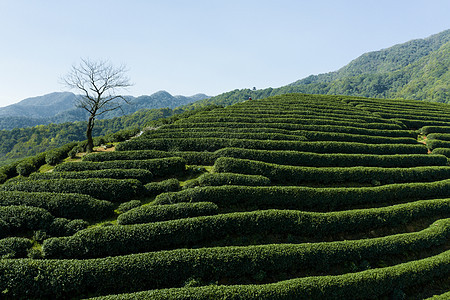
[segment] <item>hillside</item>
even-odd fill
[[[235,90],[201,101],[203,103],[226,105],[244,101],[251,97],[256,100],[271,96],[289,93],[324,94],[333,95],[345,95],[380,98],[398,98],[446,103],[450,103],[450,29],[440,33],[424,39],[414,40],[385,49],[364,54],[354,60],[337,71],[324,74],[310,76],[279,88],[271,88],[254,91],[249,89]]]
[[[450,291],[450,165],[450,107],[445,104],[403,100],[384,100],[356,97],[289,94],[196,112],[169,120],[133,139],[114,144],[113,150],[67,158],[73,144],[0,169],[0,198],[0,289],[5,297],[13,298],[186,299],[422,299],[441,294],[443,300]]]
[[[75,106],[77,97],[75,94],[67,92],[58,92],[49,94],[42,96],[25,99],[15,104],[0,108],[0,129],[10,130],[16,128],[32,127],[37,125],[56,124],[68,122],[83,121],[87,119],[88,115],[84,110]],[[131,114],[142,109],[174,108],[207,98],[208,96],[200,94],[188,97],[184,96],[174,96],[164,91],[160,91],[149,96],[143,96],[137,97],[125,96],[129,104],[124,103],[121,110],[112,111],[102,115],[100,119],[110,119]]]

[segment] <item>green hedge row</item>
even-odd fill
[[[268,178],[260,175],[248,175],[233,173],[205,173],[197,178],[194,185],[199,186],[211,186],[232,185],[255,186],[269,186],[271,182]]]
[[[428,166],[443,166],[447,164],[447,158],[441,155],[406,154],[384,155],[362,154],[322,153],[303,152],[287,150],[262,150],[238,148],[224,148],[213,152],[200,151],[172,152],[153,150],[146,150],[124,151],[104,152],[92,155],[86,156],[85,160],[94,161],[123,160],[131,160],[156,158],[176,156],[184,158],[188,164],[203,165],[210,165],[214,164],[215,160],[220,157],[229,157],[258,160],[271,163],[293,165],[324,167],[374,166],[383,167],[405,167]]]
[[[65,158],[68,157],[68,153],[76,146],[78,145],[78,142],[72,142],[55,149],[50,150],[46,152],[45,160],[47,164],[51,165],[55,165]]]
[[[28,233],[31,231],[44,231],[53,236],[71,235],[80,230],[87,228],[88,223],[82,220],[70,220],[63,218],[56,218],[50,214],[46,209],[36,207],[19,205],[13,205],[11,206],[0,206],[0,238]]]
[[[0,239],[8,236],[12,236],[34,230],[45,230],[49,228],[54,220],[54,217],[46,210],[42,208],[27,206],[19,206],[14,205],[10,206],[0,206]]]
[[[420,127],[419,132],[422,134],[427,135],[431,133],[445,133],[450,134],[450,126],[425,126],[421,128]]]
[[[363,205],[371,205],[390,204],[413,200],[450,197],[450,180],[437,181],[439,182],[394,184],[375,187],[349,188],[319,188],[275,186],[265,187],[228,186],[210,187],[200,187],[193,189],[187,189],[179,192],[160,194],[155,200],[155,204],[168,204],[184,202],[214,202],[220,207],[241,206],[246,207],[290,209],[322,211],[349,209]]]
[[[407,128],[414,129],[419,129],[425,126],[446,126],[446,127],[450,126],[450,121],[433,121],[429,120],[415,119],[396,118],[395,120],[401,121],[401,122],[407,126]]]
[[[436,148],[434,149],[433,149],[432,153],[435,154],[443,155],[447,157],[448,158],[450,158],[450,148]]]
[[[450,141],[450,133],[432,133],[428,135],[427,134],[427,139],[430,140],[434,139],[439,140],[446,141]]]
[[[180,182],[176,179],[175,178],[171,178],[163,181],[157,182],[152,182],[145,185],[145,187],[147,190],[147,195],[150,196],[155,196],[162,193],[179,191],[181,187],[180,186]]]
[[[75,171],[65,172],[67,171],[58,172],[36,173],[31,174],[29,178],[34,180],[49,179],[61,179],[63,178],[72,179],[103,178],[122,179],[136,179],[144,183],[150,182],[153,178],[153,174],[149,171],[144,169],[105,169],[103,170],[97,170]]]
[[[443,232],[446,227],[442,222],[437,222],[428,228],[418,233],[409,233],[373,239],[297,245],[292,244],[192,249],[183,249],[86,260],[51,260],[5,259],[0,261],[0,287],[5,297],[18,298],[68,298],[129,292],[175,286],[180,286],[190,278],[215,279],[256,274],[261,271],[273,273],[299,269],[319,269],[346,262],[395,255],[412,248],[423,249],[441,243],[448,233]],[[436,256],[384,268],[336,276],[306,277],[265,285],[233,286],[208,286],[199,288],[160,290],[125,295],[107,296],[102,299],[173,299],[189,298],[198,299],[207,296],[211,298],[224,298],[227,289],[227,297],[255,299],[267,293],[266,298],[273,299],[314,299],[325,298],[346,299],[350,295],[368,298],[387,293],[396,288],[401,288],[432,280],[439,277],[443,278],[450,272],[448,263],[450,250]],[[223,295],[217,294],[223,290]]]
[[[201,138],[212,137],[216,138],[237,139],[260,140],[282,140],[301,141],[305,141],[308,139],[306,137],[299,135],[286,134],[278,133],[268,133],[262,132],[258,133],[254,133],[246,132],[248,133],[234,132],[221,132],[217,131],[212,128],[209,132],[175,132],[171,133],[154,131],[151,135],[146,135],[142,137],[143,139],[164,138],[177,138],[181,137],[186,138]]]
[[[66,194],[43,192],[34,192],[34,193],[18,191],[0,191],[0,206],[19,205],[24,205],[38,207],[42,208],[48,211],[53,215],[57,217],[61,217],[71,219],[79,219],[96,220],[108,218],[113,215],[113,203],[103,200],[99,200],[87,195],[77,194]]]
[[[450,141],[441,140],[433,139],[427,139],[426,144],[426,145],[428,148],[428,149],[432,150],[436,148],[450,148]]]
[[[8,238],[0,239],[0,259],[13,258],[22,258],[27,257],[28,250],[33,246],[33,242],[29,239],[20,237],[10,237]]]
[[[428,166],[444,166],[448,163],[446,157],[439,155],[407,154],[403,155],[397,154],[391,155],[355,154],[329,153],[319,153],[291,151],[277,151],[234,148],[226,148],[218,150],[214,153],[216,157],[230,157],[256,160],[270,163],[316,167],[349,167],[356,166],[379,167],[405,167]],[[207,158],[207,162],[211,161]]]
[[[416,144],[418,143],[416,139],[407,137],[386,137],[376,136],[360,135],[341,133],[322,132],[310,131],[298,131],[290,132],[293,134],[277,133],[272,133],[268,132],[264,133],[256,133],[249,130],[246,132],[237,132],[231,129],[232,133],[220,130],[220,128],[208,128],[207,130],[193,131],[180,131],[168,132],[164,131],[160,132],[157,130],[145,136],[145,138],[175,138],[179,137],[188,138],[204,138],[208,137],[225,138],[272,140],[288,140],[299,141],[303,140],[316,141],[331,141],[352,142],[356,142],[372,144]],[[264,127],[261,131],[265,129]]]
[[[274,164],[251,160],[225,157],[222,157],[217,159],[214,165],[214,171],[221,173],[235,173],[253,175],[261,175],[269,178],[272,182],[301,184],[302,183],[318,183],[325,184],[350,182],[380,184],[407,182],[436,181],[450,178],[450,167],[446,166],[432,166],[408,168],[391,168],[369,167],[323,167],[319,168],[315,167],[290,166]]]
[[[271,150],[290,150],[320,153],[348,153],[371,154],[427,154],[427,149],[424,145],[420,144],[415,145],[411,144],[375,144],[353,143],[330,141],[323,141],[309,142],[261,140],[232,139],[210,138],[178,138],[166,139],[162,138],[160,139],[135,139],[119,144],[116,148],[117,151],[142,150],[183,151],[208,151],[212,152],[224,148],[232,147],[243,148]]]
[[[185,159],[178,157],[165,157],[167,158],[162,158],[143,160],[122,160],[98,162],[87,161],[77,162],[68,162],[55,167],[54,171],[58,172],[65,171],[79,171],[94,170],[117,169],[143,169],[148,170],[156,177],[171,175],[184,172],[185,168]]]
[[[448,261],[450,257],[450,250],[438,255],[420,260],[405,263],[385,268],[368,270],[363,272],[332,276],[319,276],[293,279],[274,283],[258,285],[213,285],[198,287],[176,288],[138,292],[127,294],[105,296],[90,299],[106,300],[119,299],[123,300],[130,299],[221,299],[298,299],[348,299],[350,294],[352,299],[373,299],[384,296],[397,295],[397,291],[425,283],[432,282],[436,279],[449,276],[450,272]]]
[[[326,119],[318,119],[296,118],[264,118],[242,117],[198,117],[196,118],[190,118],[184,119],[177,121],[177,124],[207,123],[216,122],[223,122],[230,123],[234,122],[239,123],[285,123],[300,124],[323,125],[327,125],[350,126],[360,128],[374,129],[387,130],[394,130],[407,129],[397,124],[376,122],[374,123],[347,121],[332,120]]]
[[[0,186],[0,190],[9,191],[43,192],[64,193],[77,193],[89,195],[95,198],[117,202],[123,202],[133,198],[139,197],[146,194],[146,190],[140,181],[133,179],[122,179],[124,180],[114,179],[93,178],[91,179],[59,179],[37,180],[30,180],[7,183]]]
[[[214,122],[209,123],[177,124],[165,125],[158,129],[175,129],[180,128],[184,129],[193,128],[215,128],[219,127],[230,128],[272,128],[290,130],[294,131],[295,130],[317,131],[324,132],[336,132],[354,134],[378,136],[391,137],[410,137],[414,138],[417,137],[417,132],[412,130],[385,130],[361,128],[349,126],[325,125],[289,124],[291,123],[236,123]]]
[[[16,169],[18,174],[23,176],[27,176],[36,171],[43,165],[45,164],[46,151],[41,153],[36,155],[25,159],[20,161],[21,162],[17,164]]]
[[[150,205],[141,206],[130,210],[120,215],[117,220],[119,225],[137,224],[155,222],[200,216],[215,215],[218,213],[218,207],[216,204],[209,202],[199,202],[197,203],[181,203],[166,205],[158,205],[154,206]]]
[[[251,212],[242,212],[190,218],[145,224],[127,225],[120,225],[105,227],[95,227],[80,231],[71,237],[53,238],[45,240],[43,246],[43,251],[46,258],[86,258],[110,256],[152,251],[176,247],[185,247],[194,245],[200,242],[224,238],[228,235],[267,234],[295,234],[311,237],[322,237],[345,233],[363,232],[385,226],[394,226],[407,223],[422,217],[434,217],[441,216],[448,217],[450,213],[450,199],[439,199],[414,202],[387,207],[326,213],[308,212],[288,210],[263,210]]]

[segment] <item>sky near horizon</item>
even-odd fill
[[[59,80],[82,58],[97,60],[108,60],[117,65],[124,64],[130,69],[127,74],[134,84],[126,93],[133,96],[148,95],[163,89],[174,95],[190,95],[204,93],[212,96],[235,89],[280,87],[310,75],[335,71],[364,53],[378,50],[419,38],[424,38],[450,28],[450,0],[376,0],[371,1],[349,0],[272,0],[168,0],[131,0],[127,1],[109,0],[82,0],[72,1],[50,0],[0,0],[0,107],[18,102],[23,99],[66,90]]]

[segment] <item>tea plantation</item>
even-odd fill
[[[0,169],[0,298],[11,299],[143,299],[428,299],[449,299],[450,286],[450,107],[444,104],[399,100],[386,100],[340,96],[288,94],[200,112],[144,133],[139,137],[115,144],[115,149],[67,159],[75,143]]]

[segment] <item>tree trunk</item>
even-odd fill
[[[94,146],[93,142],[92,133],[94,125],[94,119],[91,115],[88,120],[87,128],[86,132],[87,142],[86,152],[89,153],[93,152],[93,148]]]

